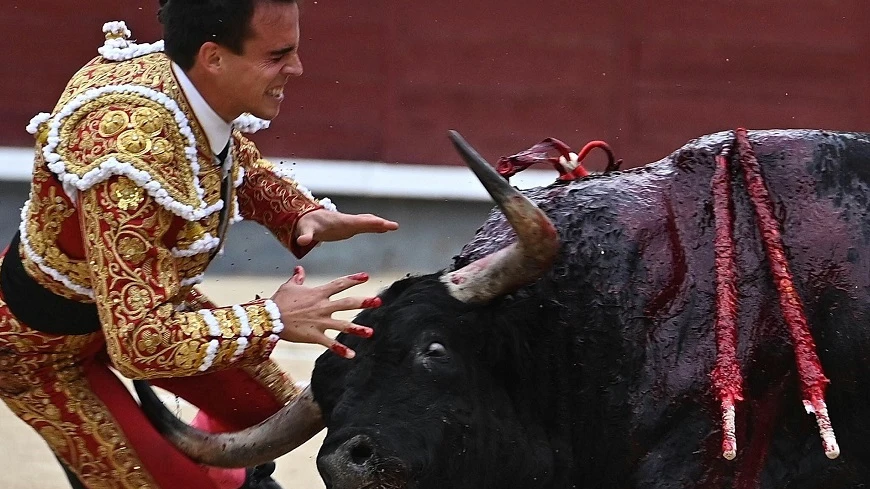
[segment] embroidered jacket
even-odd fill
[[[267,299],[229,307],[201,307],[206,303],[194,290],[221,241],[221,214],[229,224],[246,218],[265,225],[298,257],[308,252],[293,243],[294,227],[303,214],[322,207],[309,193],[262,158],[254,145],[235,129],[231,138],[228,200],[222,200],[222,171],[163,53],[109,37],[101,55],[90,62],[72,78],[52,113],[38,115],[28,128],[38,136],[30,199],[22,210],[20,253],[28,274],[51,292],[82,302],[96,302],[110,357],[121,373],[130,378],[186,376],[222,368],[260,363],[270,354],[283,327],[276,305]],[[108,49],[113,41],[119,49]]]

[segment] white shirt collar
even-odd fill
[[[211,150],[216,155],[223,151],[230,139],[232,132],[232,123],[228,123],[222,119],[206,101],[183,70],[176,64],[172,62],[171,67],[191,107],[193,112],[205,133],[207,139]]]

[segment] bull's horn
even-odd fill
[[[536,280],[550,269],[558,251],[559,241],[554,225],[538,207],[514,188],[489,165],[456,131],[449,131],[449,137],[470,168],[478,178],[509,221],[517,235],[517,242],[497,252],[477,260],[458,270],[445,274],[441,279],[452,296],[466,303],[483,303],[510,292]]]
[[[317,434],[324,427],[319,406],[314,402],[309,386],[274,415],[253,427],[234,433],[210,433],[193,428],[176,417],[164,406],[148,383],[143,381],[133,381],[142,406],[143,411],[157,430],[183,453],[196,462],[212,466],[231,468],[256,466],[270,461],[293,450]]]

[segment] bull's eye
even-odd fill
[[[433,342],[428,345],[425,351],[425,355],[429,357],[443,357],[447,355],[447,351],[443,344],[437,342]]]
[[[451,352],[444,344],[431,338],[420,343],[414,359],[415,363],[421,367],[429,374],[433,374],[444,375],[450,372],[449,367],[452,363],[452,357]]]

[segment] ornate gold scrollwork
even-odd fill
[[[120,134],[117,139],[117,146],[120,151],[135,156],[141,156],[151,150],[153,143],[150,137],[135,129],[131,129]]]
[[[173,152],[175,147],[165,138],[157,138],[153,140],[151,153],[159,163],[164,164],[168,163],[173,160],[174,156]]]
[[[122,132],[130,124],[130,119],[126,112],[117,110],[113,110],[106,113],[101,120],[99,127],[99,134],[107,139],[115,136]]]
[[[137,129],[149,137],[153,137],[159,135],[162,131],[165,125],[165,123],[160,113],[153,109],[146,107],[142,107],[135,110],[132,115],[132,123],[134,128]]]
[[[145,198],[144,190],[128,179],[122,179],[112,185],[112,196],[116,201],[119,208],[125,211],[139,207]]]

